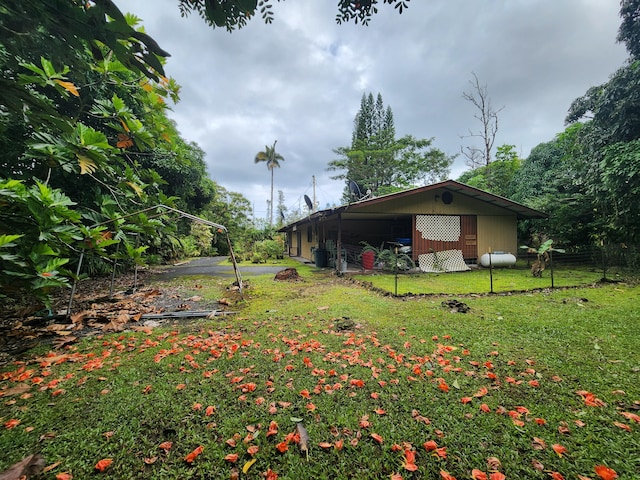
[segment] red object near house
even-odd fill
[[[362,254],[362,264],[364,269],[367,270],[372,270],[374,266],[375,255],[373,251],[367,251]]]

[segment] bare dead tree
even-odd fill
[[[476,168],[482,165],[487,165],[492,161],[491,154],[498,128],[498,113],[504,109],[504,106],[496,110],[493,109],[486,85],[481,85],[476,73],[472,72],[473,80],[468,81],[472,87],[472,92],[463,92],[462,97],[473,105],[478,111],[473,117],[480,121],[482,126],[480,131],[475,133],[469,130],[469,135],[461,136],[461,138],[477,137],[481,139],[483,144],[482,148],[471,146],[461,147],[461,152],[467,159],[467,164],[472,168]]]

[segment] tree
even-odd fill
[[[570,124],[583,124],[579,131],[574,157],[577,177],[585,187],[587,196],[593,202],[594,220],[597,219],[600,227],[598,238],[606,241],[627,242],[640,240],[640,215],[634,206],[640,203],[640,191],[638,187],[637,142],[640,138],[640,92],[637,87],[640,83],[640,60],[634,60],[617,70],[605,84],[590,88],[585,95],[573,101],[565,121]]]
[[[473,79],[469,81],[472,87],[472,92],[463,92],[462,97],[473,105],[477,112],[474,116],[481,124],[481,130],[475,133],[469,130],[469,135],[461,137],[463,138],[476,137],[481,139],[482,143],[482,149],[474,146],[461,147],[461,152],[467,157],[469,165],[473,168],[482,165],[489,165],[492,159],[492,151],[495,139],[498,129],[498,113],[504,109],[504,106],[494,111],[488,92],[487,85],[481,85],[476,74],[472,72]]]
[[[331,178],[345,180],[346,185],[343,200],[351,201],[349,182],[353,181],[364,191],[370,190],[372,195],[379,195],[411,187],[420,182],[429,182],[446,178],[452,159],[439,150],[431,146],[433,139],[417,139],[409,134],[396,140],[393,113],[390,107],[385,107],[380,93],[374,101],[373,93],[362,96],[360,109],[354,119],[354,127],[351,146],[335,148],[333,152],[342,157],[330,162],[327,170],[342,172]]]
[[[490,192],[504,197],[511,198],[514,194],[514,180],[518,171],[521,167],[521,160],[518,156],[514,145],[503,145],[497,148],[496,156],[496,160],[487,165],[481,166],[463,173],[459,178],[458,181]]]
[[[274,16],[272,10],[273,0],[179,0],[179,6],[182,16],[186,16],[191,13],[196,13],[207,23],[213,27],[226,28],[229,32],[244,27],[258,12],[265,23],[269,24],[273,22]],[[335,19],[338,24],[351,21],[367,25],[374,14],[378,13],[378,0],[338,0],[338,12]],[[409,0],[383,0],[383,4],[391,5],[400,15],[408,6]]]
[[[274,179],[274,169],[280,167],[280,162],[285,160],[283,156],[275,151],[277,139],[271,147],[265,145],[265,150],[257,153],[254,160],[254,163],[258,163],[265,162],[268,170],[271,172],[271,191],[269,207],[269,225],[273,225],[273,201]]]
[[[621,0],[620,14],[622,21],[618,32],[617,41],[625,44],[627,50],[634,59],[640,59],[640,0]]]

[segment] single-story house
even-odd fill
[[[423,261],[430,254],[441,252],[455,252],[458,261],[467,264],[476,263],[483,254],[490,252],[507,252],[516,255],[518,247],[517,224],[519,220],[546,218],[547,214],[510,200],[453,180],[446,181],[372,198],[368,198],[334,208],[317,211],[279,229],[287,235],[286,247],[289,255],[306,259],[321,267],[329,266],[345,270],[345,263],[358,263],[359,255],[365,243],[378,248],[385,245],[404,245],[416,263]]]

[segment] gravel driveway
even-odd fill
[[[225,256],[219,256],[217,257],[205,257],[194,259],[186,263],[172,266],[158,275],[162,279],[171,279],[184,276],[201,276],[206,275],[210,276],[235,278],[234,270],[232,265],[228,264],[220,265],[229,257]],[[275,274],[285,268],[279,266],[248,266],[244,265],[239,268],[242,279],[252,276],[267,274]]]

